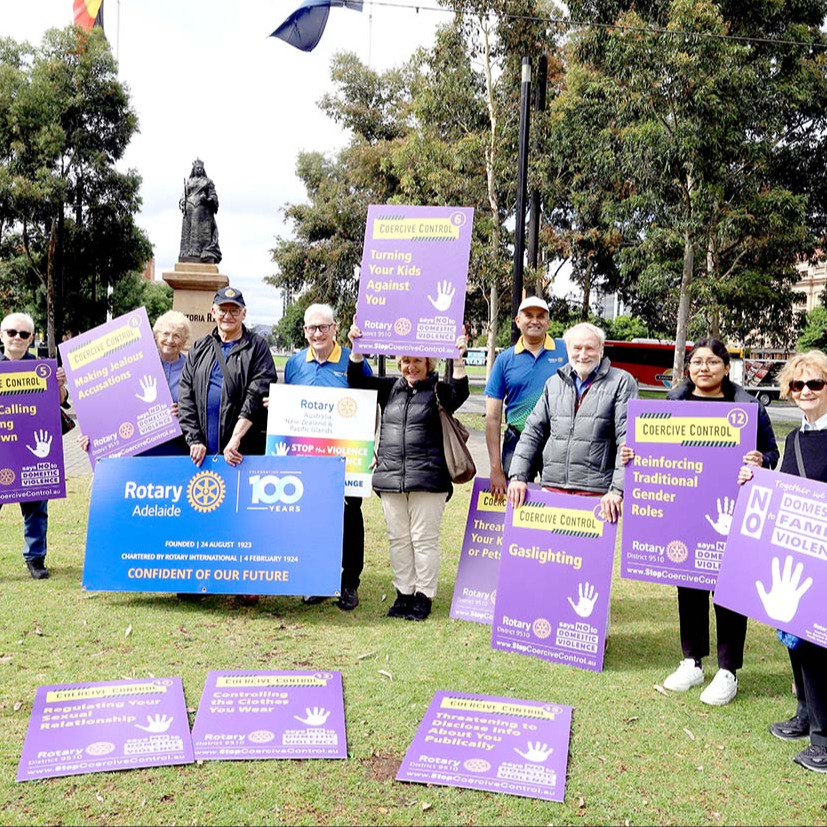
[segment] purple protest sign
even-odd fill
[[[476,477],[473,486],[450,612],[451,618],[491,624],[496,596],[496,590],[505,513],[505,498],[490,494],[490,479]]]
[[[419,783],[461,787],[562,802],[564,795],[572,712],[572,707],[518,699],[437,691],[396,775],[397,780]]]
[[[819,646],[827,647],[827,628],[823,601],[827,584],[827,484],[763,469],[755,469],[753,479],[744,485],[738,498],[714,596],[714,602],[761,622],[794,634]]]
[[[456,340],[462,330],[473,218],[473,208],[384,205],[370,205],[368,211],[357,305],[357,319],[363,335],[353,343],[356,353],[428,356],[450,358],[457,357]]]
[[[602,670],[617,525],[601,520],[599,498],[529,490],[524,505],[517,510],[507,505],[492,630],[492,648],[528,655],[593,671]]]
[[[635,457],[626,467],[620,575],[624,578],[714,590],[739,488],[737,478],[744,454],[755,448],[759,405],[716,402],[629,400],[628,412],[627,444],[635,450]]]
[[[88,452],[92,464],[102,457],[132,456],[180,435],[181,431],[177,418],[171,414],[172,399],[145,309],[141,307],[93,329],[70,339],[59,346],[70,394],[83,432],[90,440]]]
[[[192,733],[196,760],[216,760],[347,758],[347,749],[341,672],[284,671],[224,671],[208,673]]]
[[[17,781],[144,767],[182,764],[194,762],[185,700],[181,678],[156,678],[42,686],[37,690],[17,774]]]
[[[0,504],[61,498],[65,496],[64,462],[56,362],[52,360],[21,359],[0,361],[0,444],[2,451],[0,462]]]

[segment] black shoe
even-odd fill
[[[258,604],[260,599],[258,595],[235,595],[235,600],[236,604],[241,606],[250,607],[254,606]]]
[[[207,595],[200,593],[177,593],[177,598],[182,601],[187,602],[199,602],[204,599]]]
[[[359,604],[358,594],[357,589],[343,588],[339,599],[337,603],[338,608],[344,611],[350,611],[356,608]]]
[[[29,572],[33,579],[45,579],[49,578],[50,574],[48,570],[45,566],[45,562],[44,558],[36,558],[25,561]]]
[[[389,609],[387,613],[388,617],[404,618],[412,611],[413,605],[413,595],[404,594],[397,590],[397,597],[395,602]]]
[[[798,764],[809,770],[822,773],[827,773],[827,747],[820,745],[812,745],[795,756],[793,760]]]
[[[809,721],[803,719],[797,716],[794,716],[786,721],[774,723],[769,726],[770,733],[777,738],[784,740],[795,740],[809,737]]]
[[[406,616],[406,620],[420,621],[424,620],[431,614],[432,600],[420,592],[416,592],[413,598],[412,610]]]
[[[303,596],[302,599],[302,603],[308,605],[314,605],[322,603],[328,599],[327,596]]]

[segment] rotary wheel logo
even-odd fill
[[[226,489],[223,479],[217,473],[210,471],[203,471],[196,474],[190,481],[187,488],[187,498],[192,508],[203,513],[211,512],[218,508],[224,500]]]
[[[0,471],[0,484],[5,485],[11,485],[16,479],[16,475],[14,471],[10,468],[2,468]]]
[[[356,415],[358,408],[356,400],[351,397],[343,397],[337,404],[337,412],[344,418],[350,418]]]
[[[672,562],[679,563],[685,561],[688,556],[688,548],[682,541],[674,540],[667,544],[666,549],[666,555]]]
[[[120,425],[118,432],[122,438],[127,439],[131,438],[134,433],[134,429],[133,425],[129,422],[125,422]]]
[[[532,625],[532,632],[537,638],[544,639],[548,638],[550,635],[552,630],[550,622],[544,618],[537,618]]]
[[[476,773],[484,773],[490,771],[491,765],[489,762],[483,759],[475,758],[464,760],[463,767],[468,771]]]
[[[410,320],[404,317],[396,320],[394,324],[394,330],[396,334],[404,336],[410,333],[412,329],[412,324]]]

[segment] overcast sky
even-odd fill
[[[127,85],[141,125],[127,152],[124,165],[136,168],[142,177],[143,208],[138,220],[154,247],[157,279],[177,261],[181,223],[177,205],[194,157],[200,157],[216,186],[220,204],[217,220],[223,259],[219,268],[246,296],[250,322],[273,324],[282,313],[279,293],[261,280],[275,271],[269,253],[278,235],[288,235],[280,210],[288,202],[305,201],[305,192],[294,171],[299,151],[334,151],[348,138],[315,105],[329,86],[330,59],[336,51],[350,50],[378,71],[404,62],[419,45],[431,45],[436,26],[449,21],[448,14],[432,9],[415,10],[412,0],[398,0],[399,7],[375,6],[366,0],[363,13],[333,7],[322,41],[310,54],[268,36],[299,4],[299,0],[245,0],[237,3],[197,0],[104,0],[106,34],[119,60],[120,79]],[[1,34],[39,45],[45,30],[72,23],[72,0],[20,0],[4,18]]]

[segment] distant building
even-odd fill
[[[794,292],[799,293],[804,297],[801,309],[810,312],[813,308],[821,305],[821,297],[827,285],[827,261],[822,260],[813,264],[806,262],[798,263],[797,268],[800,278],[792,288]]]

